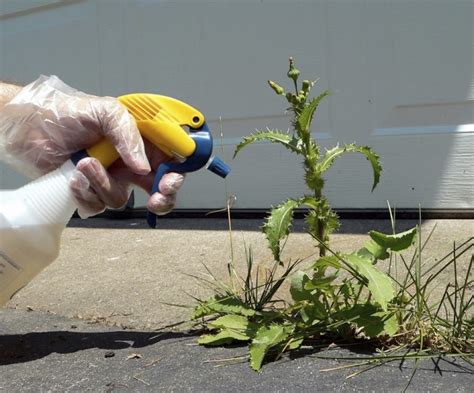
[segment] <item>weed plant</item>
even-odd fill
[[[304,177],[310,193],[298,199],[290,199],[272,209],[262,228],[274,259],[272,266],[261,276],[260,269],[256,269],[251,248],[246,248],[246,271],[243,278],[238,274],[233,260],[228,265],[229,283],[224,283],[214,278],[210,282],[216,294],[209,300],[199,300],[192,317],[204,326],[207,332],[199,338],[199,344],[213,346],[242,342],[248,343],[250,364],[254,370],[260,370],[264,360],[278,358],[285,352],[299,349],[304,342],[346,342],[353,341],[373,344],[380,354],[358,361],[357,366],[363,368],[354,375],[380,364],[397,360],[447,356],[461,357],[472,365],[474,316],[472,312],[473,302],[472,290],[474,283],[472,278],[474,237],[453,246],[453,250],[429,268],[423,259],[423,253],[433,233],[422,239],[421,224],[407,231],[396,233],[394,212],[389,208],[392,225],[392,234],[370,231],[368,240],[361,249],[350,253],[339,253],[329,246],[329,234],[339,227],[338,218],[323,195],[324,175],[336,158],[347,152],[360,152],[370,161],[374,175],[373,189],[377,184],[382,170],[378,155],[367,146],[348,145],[332,147],[321,156],[319,147],[310,132],[312,120],[319,103],[328,95],[327,90],[311,100],[308,95],[315,83],[304,79],[300,89],[298,85],[299,72],[290,57],[288,76],[293,83],[295,92],[287,92],[275,82],[269,81],[270,87],[290,103],[293,129],[292,135],[276,130],[259,131],[245,138],[237,147],[235,153],[255,141],[264,140],[281,144],[303,158]],[[305,218],[307,229],[319,251],[309,271],[295,270],[301,259],[283,261],[282,254],[292,225],[294,209],[306,207]],[[291,303],[275,301],[275,295],[285,281],[290,281]],[[450,271],[452,279],[447,282],[441,299],[432,299],[433,288],[440,286],[439,277]],[[465,279],[459,279],[459,258],[471,254]]]

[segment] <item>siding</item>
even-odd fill
[[[175,1],[7,1],[0,17],[1,47],[0,78],[29,82],[41,73],[56,74],[73,86],[91,93],[114,96],[130,92],[153,92],[181,99],[199,108],[206,116],[216,131],[216,150],[230,161],[236,141],[257,128],[271,127],[288,128],[284,102],[266,87],[266,79],[284,81],[288,56],[293,55],[306,78],[320,77],[319,89],[329,88],[333,94],[319,109],[313,132],[324,146],[354,142],[371,145],[381,155],[384,167],[380,185],[370,194],[372,178],[367,160],[355,155],[341,158],[328,173],[326,193],[333,205],[340,208],[385,208],[387,199],[396,207],[415,208],[420,204],[426,208],[474,208],[474,92],[473,5],[471,1],[324,1]],[[266,208],[292,195],[305,193],[299,162],[285,150],[270,144],[258,144],[247,149],[232,163],[233,171],[227,181],[227,191],[237,195],[237,208]],[[225,205],[224,184],[220,179],[204,171],[189,176],[179,198],[179,208],[217,208]],[[1,168],[0,185],[4,188],[15,187],[24,180]],[[223,121],[224,146],[220,146],[218,117]],[[144,205],[144,195],[138,197],[138,204]]]

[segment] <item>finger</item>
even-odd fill
[[[155,173],[151,172],[146,175],[138,175],[126,167],[118,166],[112,166],[107,170],[110,175],[120,183],[131,184],[135,185],[141,188],[149,194],[150,194],[154,180]]]
[[[133,184],[141,188],[149,194],[151,193],[156,173],[152,172],[146,175],[138,175],[130,171],[129,169],[121,167],[113,167],[107,172],[116,179],[121,182]],[[179,190],[183,183],[186,175],[173,172],[169,173],[164,175],[159,184],[159,192],[164,195],[169,195],[176,194]]]
[[[149,160],[150,165],[154,169],[145,175],[136,174],[127,167],[122,160],[118,160],[111,165],[108,169],[108,171],[112,176],[120,181],[127,183],[131,183],[143,189],[149,194],[151,194],[155,176],[157,171],[163,163],[170,161],[170,157],[168,156],[148,141],[144,139],[145,151]]]
[[[144,144],[134,119],[128,112],[126,108],[119,103],[116,99],[109,97],[103,97],[92,100],[93,107],[98,117],[103,133],[111,142],[115,147],[126,165],[133,171],[138,174],[147,174],[150,170],[150,165],[146,156],[145,151]]]
[[[157,215],[164,215],[168,213],[175,207],[176,199],[176,195],[166,196],[159,193],[154,193],[149,199],[147,205],[147,209]]]
[[[94,191],[90,189],[90,185],[89,181],[82,172],[76,171],[73,176],[70,182],[70,188],[78,206],[78,212],[81,218],[86,218],[93,215],[98,214],[105,210],[106,206],[100,199]]]
[[[83,199],[76,197],[77,206],[78,206],[77,212],[80,218],[85,219],[99,214],[105,211],[106,207],[103,203],[99,205],[101,206],[96,205],[92,205],[90,204],[90,200]]]
[[[159,186],[159,190],[161,194],[169,196],[174,195],[178,192],[184,181],[186,175],[178,173],[171,172],[164,175],[160,181]]]
[[[127,203],[129,196],[128,188],[125,184],[118,181],[111,176],[97,159],[93,158],[85,158],[78,163],[76,167],[87,179],[90,184],[90,188],[92,188],[100,200],[107,206],[113,208],[119,208],[123,206]]]

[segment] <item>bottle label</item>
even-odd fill
[[[21,272],[23,270],[16,264],[6,255],[0,251],[0,290],[7,287]]]

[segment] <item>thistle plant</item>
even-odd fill
[[[351,144],[341,146],[337,145],[321,154],[321,150],[316,141],[311,135],[311,130],[314,117],[319,104],[329,95],[329,91],[325,90],[316,97],[310,98],[311,90],[317,81],[304,80],[299,84],[300,71],[295,67],[293,60],[290,56],[287,76],[291,81],[294,88],[294,92],[287,91],[280,85],[269,79],[268,84],[277,95],[283,96],[290,105],[288,110],[291,114],[292,133],[286,133],[279,130],[271,130],[259,131],[244,138],[235,151],[234,157],[245,147],[253,142],[265,140],[274,143],[280,144],[303,159],[304,179],[310,193],[298,199],[289,199],[282,204],[274,208],[263,227],[263,231],[268,239],[270,247],[276,260],[281,262],[281,240],[288,235],[294,209],[305,206],[308,210],[305,218],[310,234],[321,241],[319,245],[320,256],[324,256],[330,234],[340,226],[337,214],[332,210],[327,199],[323,194],[325,172],[331,167],[337,158],[348,152],[355,152],[363,154],[371,163],[374,178],[372,192],[378,183],[382,169],[378,155],[370,147]]]
[[[362,153],[371,163],[374,178],[372,191],[378,184],[382,168],[378,156],[370,147],[351,144],[333,147],[323,153],[315,140],[311,136],[311,127],[318,105],[330,94],[326,91],[311,99],[310,92],[316,81],[303,80],[299,87],[299,73],[290,57],[288,75],[295,92],[286,92],[283,87],[272,81],[267,81],[276,94],[284,96],[290,105],[292,133],[285,133],[279,130],[258,131],[242,140],[235,150],[235,156],[246,146],[256,141],[265,140],[280,144],[302,157],[305,181],[310,193],[297,199],[289,199],[272,209],[262,228],[273,255],[273,264],[263,278],[258,269],[254,275],[254,261],[250,249],[247,255],[247,268],[244,277],[240,276],[232,263],[227,265],[231,285],[219,282],[208,269],[215,295],[206,300],[197,299],[192,319],[200,321],[206,332],[198,339],[199,345],[220,346],[237,342],[248,343],[250,366],[259,371],[264,361],[270,358],[277,359],[285,352],[299,349],[303,343],[326,338],[342,343],[352,340],[376,345],[382,355],[370,356],[357,366],[367,367],[358,373],[395,360],[435,358],[441,355],[460,357],[470,364],[474,347],[472,310],[474,305],[472,271],[474,267],[474,256],[470,257],[465,280],[458,280],[458,261],[460,256],[468,253],[474,246],[474,238],[470,238],[425,271],[422,253],[432,233],[423,244],[421,240],[421,211],[419,226],[397,234],[395,226],[395,214],[389,207],[393,234],[369,231],[369,238],[360,249],[349,253],[338,252],[329,246],[329,236],[339,225],[338,218],[323,194],[324,175],[338,157],[347,152]],[[307,207],[305,218],[309,233],[319,248],[319,255],[307,271],[295,270],[302,260],[294,257],[285,262],[281,255],[291,228],[294,209]],[[433,299],[428,295],[439,283],[434,279],[450,267],[454,268],[454,281],[449,281],[441,300]],[[284,283],[289,281],[291,301],[273,300]],[[407,273],[400,277],[395,266],[401,262]],[[406,259],[406,253],[415,247],[411,260]],[[392,263],[395,267],[395,274],[391,270]]]

